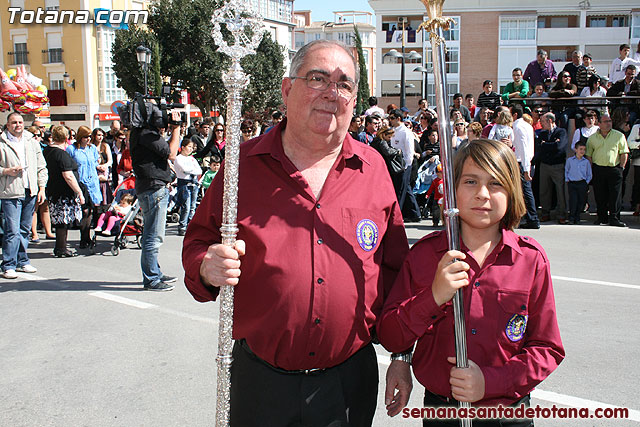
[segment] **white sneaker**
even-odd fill
[[[14,279],[18,278],[18,275],[17,275],[15,270],[9,269],[11,270],[7,270],[2,273],[2,277],[3,277],[6,279]]]
[[[97,227],[93,230],[96,232],[102,232],[102,228],[101,227]]]
[[[20,272],[29,273],[36,273],[37,271],[37,269],[31,265],[29,264],[19,267],[16,268],[16,271]]]

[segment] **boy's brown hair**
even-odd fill
[[[505,214],[500,223],[501,227],[510,230],[518,226],[521,218],[526,212],[520,177],[520,169],[513,151],[505,144],[499,141],[487,139],[476,139],[459,148],[454,158],[454,180],[456,188],[458,187],[464,163],[467,159],[471,159],[478,167],[484,170],[500,182],[507,192],[508,196],[508,204]]]

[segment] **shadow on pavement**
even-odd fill
[[[64,278],[41,280],[32,280],[19,278],[14,280],[0,280],[0,293],[15,291],[108,291],[112,292],[119,291],[143,291],[142,283],[140,281],[132,282],[77,281]]]

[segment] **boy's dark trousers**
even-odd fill
[[[580,214],[584,208],[586,202],[588,186],[587,182],[583,180],[578,181],[568,181],[569,205],[569,221],[580,221]]]
[[[532,419],[473,419],[473,426],[482,427],[533,427],[534,423]],[[456,399],[442,397],[425,390],[424,407],[458,407],[459,403]],[[423,419],[423,427],[459,427],[461,422],[457,419]],[[524,404],[525,407],[530,407],[530,396],[526,395],[521,399],[510,406],[517,408]]]

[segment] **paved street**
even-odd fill
[[[218,303],[195,303],[180,281],[172,293],[154,293],[141,291],[138,249],[133,245],[115,257],[110,252],[110,243],[102,237],[97,255],[58,260],[51,256],[53,241],[45,241],[30,248],[32,263],[39,269],[35,276],[23,274],[16,281],[0,280],[0,426],[209,426],[214,425]],[[537,389],[533,403],[547,407],[572,405],[597,407],[607,404],[631,408],[633,420],[537,420],[536,426],[640,426],[640,401],[638,397],[640,336],[638,332],[640,293],[640,221],[627,215],[624,220],[632,226],[628,229],[588,225],[575,226],[545,225],[542,229],[526,231],[544,246],[551,261],[560,327],[567,354],[565,362]],[[171,224],[161,254],[161,263],[166,274],[182,276],[180,253],[182,238],[176,235],[176,225]],[[381,385],[375,426],[420,426],[420,421],[387,417],[383,409],[383,389]],[[407,227],[411,243],[433,230],[427,221]],[[380,375],[384,378],[389,353],[378,347]],[[422,386],[415,383],[410,406],[421,407]],[[79,232],[71,232],[69,241],[77,243]]]

